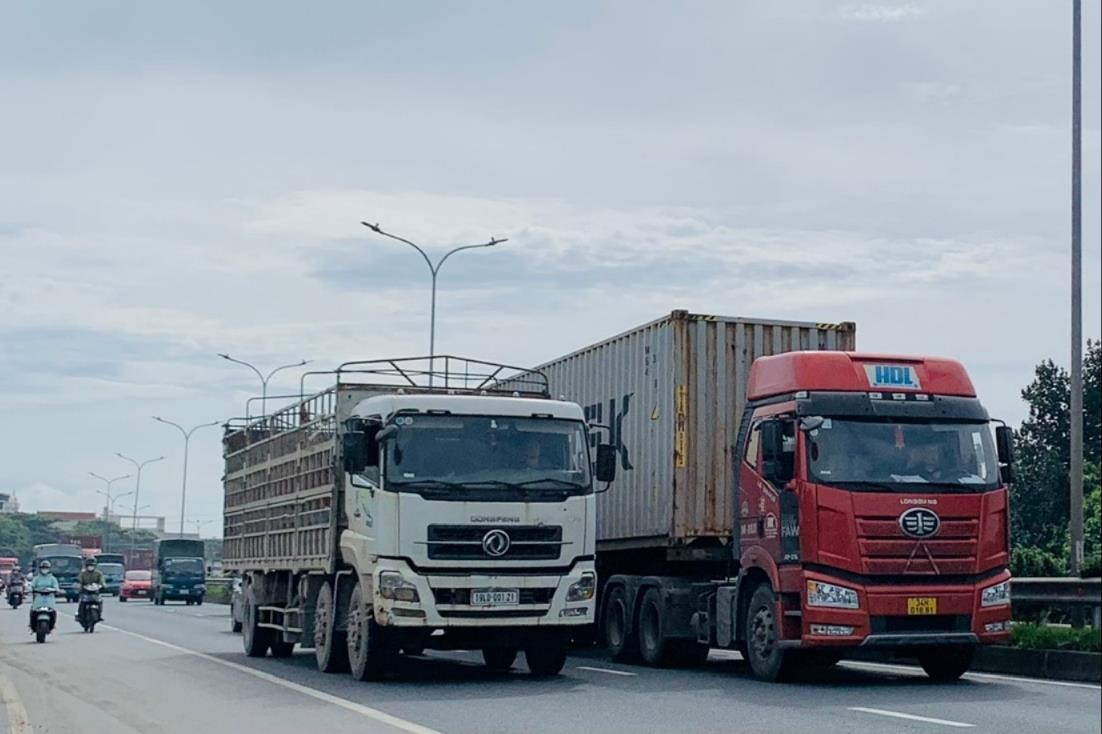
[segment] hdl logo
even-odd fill
[[[869,383],[871,387],[896,388],[920,390],[921,386],[918,376],[910,366],[892,365],[865,365],[865,369]]]

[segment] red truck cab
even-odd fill
[[[1003,425],[994,430],[962,364],[948,359],[818,351],[788,353],[758,359],[751,367],[735,456],[737,588],[720,589],[718,618],[730,618],[730,634],[719,631],[720,642],[741,648],[756,676],[774,680],[800,663],[833,662],[853,647],[879,648],[916,658],[932,678],[956,679],[968,669],[977,645],[1007,641],[1010,616],[1007,482],[1010,478],[1011,434]]]

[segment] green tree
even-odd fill
[[[1012,543],[1017,547],[1036,547],[1054,554],[1065,555],[1069,510],[1069,486],[1068,482],[1070,426],[1069,418],[1070,384],[1068,373],[1051,360],[1047,360],[1036,367],[1034,380],[1021,393],[1030,406],[1029,417],[1024,421],[1017,435],[1017,478],[1012,488],[1011,517]],[[1084,450],[1086,466],[1098,466],[1102,458],[1102,342],[1088,341],[1084,364]]]
[[[25,525],[13,516],[0,515],[0,556],[14,556],[23,561],[31,550],[30,534]]]

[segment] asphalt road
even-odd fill
[[[155,607],[147,602],[105,603],[105,625],[91,635],[82,633],[71,616],[76,606],[62,603],[60,626],[43,646],[35,643],[26,628],[26,609],[0,608],[0,731],[29,732],[177,734],[203,732],[283,734],[518,732],[537,734],[544,732],[756,732],[933,732],[967,728],[1004,732],[1100,732],[1100,687],[972,674],[957,684],[933,684],[913,668],[850,663],[794,684],[767,684],[753,680],[735,654],[714,653],[706,666],[687,670],[660,670],[610,663],[597,653],[572,656],[562,676],[544,680],[529,678],[521,661],[511,674],[494,675],[481,666],[478,654],[437,654],[405,659],[395,679],[382,683],[357,683],[347,676],[322,674],[315,669],[312,652],[299,653],[287,660],[245,658],[239,636],[229,633],[228,607],[215,605]]]

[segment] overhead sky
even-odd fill
[[[438,351],[527,364],[546,360],[676,309],[727,315],[857,322],[860,349],[946,355],[965,361],[990,412],[1015,424],[1026,414],[1019,393],[1043,358],[1067,364],[1069,349],[1071,3],[1060,0],[901,2],[610,2],[44,3],[0,2],[0,491],[14,490],[25,509],[95,510],[104,506],[87,471],[113,476],[131,471],[113,452],[168,459],[145,469],[141,503],[175,523],[179,517],[182,439],[152,414],[189,425],[240,415],[260,384],[251,372],[214,356],[224,351],[267,368],[306,358],[325,368],[346,360],[428,352],[428,273],[417,253],[360,227],[363,218],[418,241],[433,253],[496,236],[510,240],[496,249],[462,253],[447,263],[439,281]],[[1097,3],[1086,2],[1084,22],[1084,331],[1099,336],[1099,19]],[[200,429],[192,440],[187,519],[207,534],[221,533],[220,430]],[[271,393],[298,392],[297,373],[289,369],[274,379]]]

